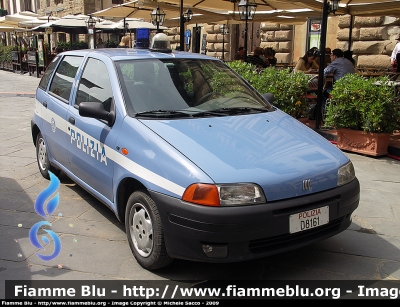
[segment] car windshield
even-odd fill
[[[265,112],[272,110],[271,105],[232,70],[221,61],[198,59],[149,59],[143,60],[117,61],[116,64],[127,109],[130,116],[135,117],[160,118],[160,117],[179,118],[186,117],[219,116]]]

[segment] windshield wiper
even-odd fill
[[[212,110],[210,111],[220,113],[222,112],[230,114],[238,114],[257,113],[261,113],[266,112],[269,110],[267,108],[263,107],[259,108],[251,107],[235,107],[231,108],[223,108]]]
[[[230,115],[223,111],[221,112],[218,110],[211,110],[209,111],[204,111],[195,113],[191,116],[196,117],[213,116],[226,116]]]
[[[192,117],[192,115],[185,112],[180,111],[168,110],[152,110],[148,111],[145,111],[136,113],[135,116],[135,117],[139,116],[144,117],[154,117],[161,118],[159,117],[165,118],[169,118],[173,117],[177,118],[182,117]]]

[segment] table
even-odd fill
[[[400,98],[400,81],[388,81],[384,83],[390,86],[393,86],[394,88],[395,94],[397,98]],[[373,84],[377,85],[381,85],[382,83],[381,81],[377,81]]]
[[[386,76],[392,81],[396,81],[398,80],[400,76],[400,72],[388,72],[384,75]]]
[[[357,72],[358,75],[368,78],[385,76],[386,73],[384,72],[367,72],[363,71],[365,72]]]

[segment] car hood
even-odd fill
[[[151,130],[165,140],[205,172],[216,183],[250,182],[259,184],[263,189],[268,201],[272,201],[315,193],[337,187],[337,168],[350,160],[338,149],[328,141],[317,133],[292,117],[280,111],[275,111],[258,114],[205,118],[164,120],[140,120]],[[303,181],[310,179],[311,185],[309,189],[303,189]]]

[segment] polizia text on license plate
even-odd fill
[[[290,233],[294,233],[306,230],[320,226],[329,223],[329,206],[322,207],[290,215],[289,226]]]

